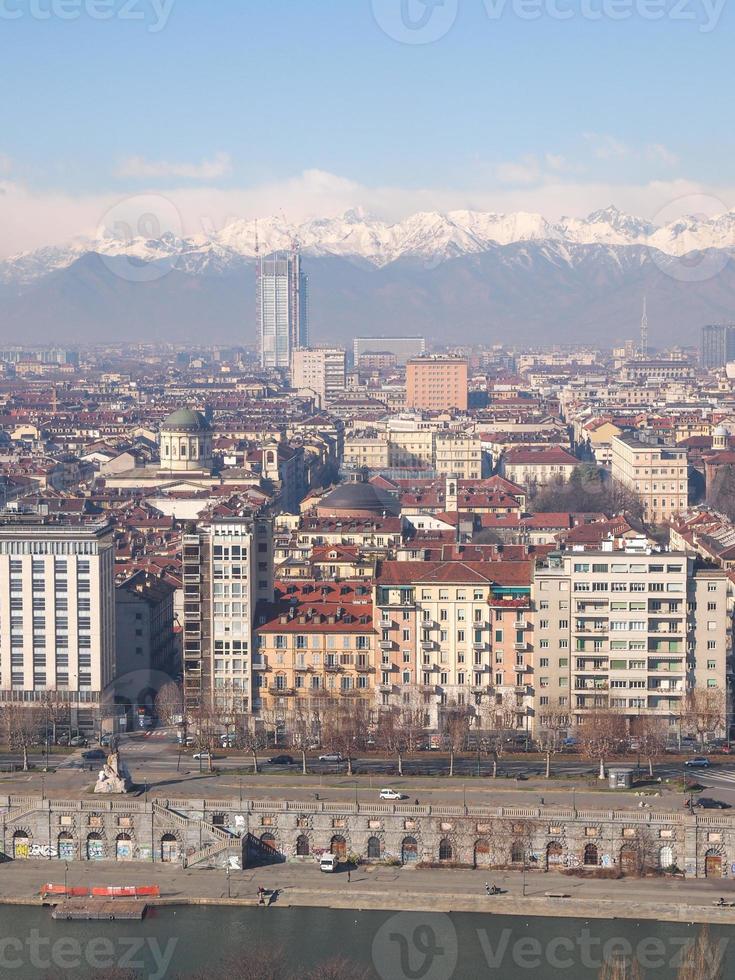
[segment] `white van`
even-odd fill
[[[323,872],[336,872],[338,864],[338,855],[330,853],[325,853],[320,856],[320,870]]]

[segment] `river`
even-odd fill
[[[39,976],[75,978],[101,976],[111,967],[130,970],[149,980],[185,977],[202,970],[213,980],[217,980],[217,962],[262,944],[272,949],[283,949],[297,977],[324,959],[341,955],[371,968],[383,980],[459,980],[495,977],[507,980],[526,978],[581,980],[598,977],[602,956],[632,951],[638,955],[646,980],[674,978],[682,947],[699,933],[700,926],[667,922],[499,916],[471,913],[401,913],[279,907],[267,908],[197,906],[151,910],[143,922],[54,922],[48,909],[0,905],[0,978],[15,980],[37,980]],[[723,977],[735,977],[735,927],[711,926],[708,931],[713,947],[722,950]]]

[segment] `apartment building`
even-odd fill
[[[346,386],[346,353],[344,349],[327,347],[313,347],[309,348],[297,348],[291,352],[291,386],[299,392],[313,393],[316,398],[318,408],[322,408],[344,393]]]
[[[530,564],[526,562],[454,562],[386,561],[381,564],[376,579],[375,615],[380,653],[377,697],[379,708],[399,705],[416,691],[422,702],[426,727],[440,728],[443,708],[454,705],[471,707],[477,728],[499,727],[524,730],[529,724],[532,700],[532,651],[530,613]]]
[[[532,486],[543,487],[558,479],[568,480],[580,461],[561,446],[524,446],[505,450],[500,460],[499,472],[505,478],[526,487]]]
[[[270,602],[273,596],[273,531],[271,518],[259,515],[215,519],[183,538],[184,637],[183,666],[184,692],[187,711],[194,712],[201,706],[217,708],[222,714],[242,715],[261,708],[257,698],[253,699],[253,631],[257,602]]]
[[[372,607],[368,604],[339,604],[305,599],[298,603],[282,603],[279,607],[269,606],[261,611],[256,631],[258,644],[257,669],[254,684],[254,697],[260,704],[260,715],[269,723],[285,726],[289,716],[297,715],[315,721],[328,698],[366,698],[372,707],[376,667]]]
[[[611,477],[638,495],[642,501],[644,520],[648,523],[657,524],[667,520],[686,509],[688,497],[688,461],[686,449],[663,445],[645,434],[625,434],[612,437],[612,454]]]
[[[17,515],[0,519],[0,702],[40,703],[53,691],[53,700],[69,711],[66,719],[72,728],[91,729],[112,697],[115,674],[115,617],[114,548],[111,524],[106,520],[84,520]]]
[[[554,552],[534,565],[535,665],[536,716],[542,727],[545,710],[559,705],[578,721],[598,709],[615,709],[625,716],[632,731],[640,718],[655,717],[673,734],[679,731],[687,691],[695,687],[727,690],[727,654],[729,643],[726,572],[697,566],[692,559],[679,552],[646,553],[639,550]]]
[[[409,359],[406,364],[406,407],[432,411],[442,411],[452,409],[466,411],[468,402],[468,361],[461,357],[433,355]]]
[[[480,436],[470,432],[450,431],[426,425],[414,424],[411,428],[391,426],[386,432],[376,430],[355,432],[345,438],[344,455],[344,467],[355,469],[366,467],[371,470],[392,469],[408,469],[412,470],[431,469],[444,476],[455,475],[461,479],[481,479],[483,475],[483,445]]]

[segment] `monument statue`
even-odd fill
[[[129,792],[132,787],[132,781],[128,770],[121,758],[119,750],[111,752],[98,776],[93,793],[120,794]]]

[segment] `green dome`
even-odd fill
[[[209,431],[211,427],[205,418],[202,413],[188,409],[179,409],[170,414],[161,425],[161,431]]]

